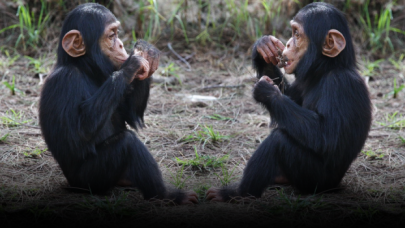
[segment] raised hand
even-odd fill
[[[278,65],[279,61],[280,63],[280,58],[282,58],[282,53],[285,47],[283,43],[278,39],[273,36],[269,35],[270,36],[264,36],[257,41],[256,45],[256,49],[257,51],[269,65],[271,63],[274,65]]]
[[[147,60],[149,64],[149,66],[148,77],[149,77],[157,70],[159,63],[160,58],[160,54],[161,52],[155,47],[147,42],[143,40],[140,40],[135,43],[134,48],[133,54],[137,56],[141,56]]]

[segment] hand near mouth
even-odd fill
[[[256,42],[256,49],[258,53],[262,56],[266,63],[270,64],[271,63],[276,66],[277,66],[281,63],[283,58],[282,53],[282,52],[285,48],[284,44],[278,39],[273,36],[268,35],[270,36],[264,36]]]

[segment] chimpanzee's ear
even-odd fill
[[[323,45],[322,50],[323,55],[330,57],[335,57],[344,49],[346,45],[346,41],[342,33],[341,34],[338,30],[332,29],[331,29],[326,36],[325,41]]]
[[[65,35],[62,40],[62,46],[66,53],[73,57],[78,57],[84,55],[86,52],[85,46],[81,35],[80,31],[76,30],[72,30],[65,34]]]

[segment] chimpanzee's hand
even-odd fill
[[[161,53],[157,48],[143,40],[140,40],[135,43],[134,48],[134,55],[141,56],[147,60],[149,64],[150,68],[149,72],[148,73],[148,77],[152,75],[157,69],[159,64],[160,57],[160,53]]]
[[[127,60],[125,61],[121,67],[120,71],[122,71],[126,80],[128,84],[132,82],[135,78],[140,80],[144,80],[148,77],[148,73],[150,70],[149,64],[147,60],[141,56],[136,56],[132,54],[131,54]]]
[[[273,36],[269,35],[270,36],[264,36],[259,39],[256,43],[256,49],[258,53],[262,56],[266,63],[270,64],[271,63],[274,65],[278,65],[279,60],[277,59],[280,58],[285,47],[283,43],[278,39]]]
[[[274,83],[268,76],[262,76],[259,81],[255,84],[253,94],[254,99],[258,102],[263,103],[265,103],[270,100],[275,96],[277,96],[281,95],[281,93],[279,89]]]

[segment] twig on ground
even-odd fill
[[[171,43],[168,43],[167,45],[170,51],[184,63],[187,65],[188,69],[188,71],[191,71],[191,67],[189,63],[176,52],[174,51],[171,45]]]

